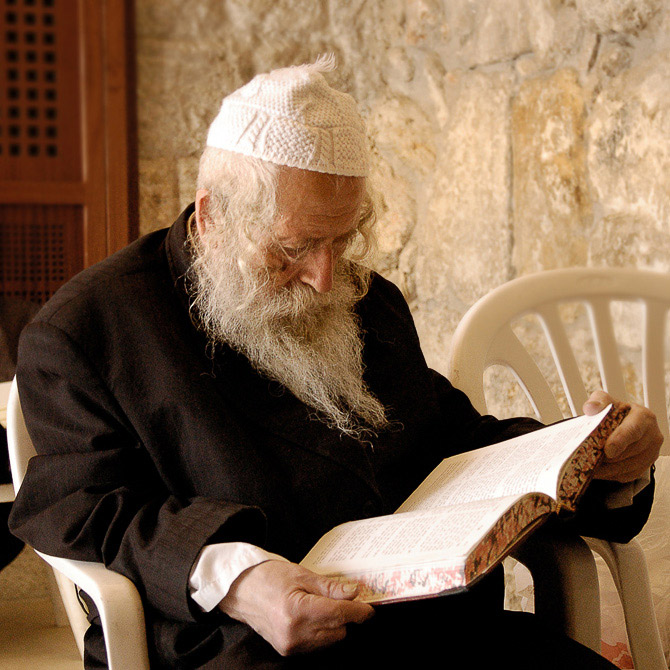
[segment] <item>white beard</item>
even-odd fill
[[[274,287],[267,272],[243,272],[240,268],[240,245],[218,226],[209,226],[199,240],[192,239],[194,258],[189,274],[192,308],[213,347],[224,343],[246,356],[257,371],[289,389],[297,398],[316,411],[317,417],[331,427],[358,438],[382,428],[388,424],[383,406],[368,389],[363,381],[362,340],[354,306],[360,297],[360,282],[348,261],[341,260],[336,267],[332,291],[322,294],[298,282],[279,288]]]

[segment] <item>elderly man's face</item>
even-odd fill
[[[306,405],[315,409],[327,424],[353,435],[371,427],[378,429],[387,425],[384,407],[368,389],[363,379],[362,340],[355,307],[367,287],[368,275],[353,264],[338,263],[350,240],[357,232],[365,190],[363,178],[341,177],[283,167],[279,174],[276,215],[271,231],[266,232],[267,224],[259,223],[258,237],[251,245],[241,229],[234,234],[234,220],[220,226],[203,214],[202,204],[208,193],[204,190],[198,191],[196,198],[196,221],[200,239],[190,272],[192,300],[202,327],[213,345],[225,344],[244,354],[259,373],[282,384]]]
[[[278,217],[274,231],[275,239],[265,247],[263,262],[273,271],[276,287],[286,286],[296,281],[310,286],[319,293],[326,293],[332,289],[334,268],[351,239],[355,236],[365,188],[365,179],[353,177],[342,177],[294,168],[285,168],[280,172],[278,188]]]

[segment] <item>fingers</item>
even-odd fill
[[[322,626],[328,628],[333,628],[345,625],[349,623],[361,623],[374,616],[374,609],[368,604],[355,601],[343,600],[337,600],[297,590],[294,595],[293,612],[298,616],[308,617]]]
[[[651,464],[644,464],[636,459],[625,459],[627,460],[614,463],[602,462],[595,471],[595,477],[598,479],[614,481],[622,483],[632,482],[638,479],[647,472]]]
[[[347,624],[364,622],[375,613],[370,605],[353,600],[357,593],[357,587],[315,574],[296,564],[278,561],[268,561],[247,570],[234,581],[228,594],[219,605],[220,609],[232,617],[248,624],[263,637],[282,655],[300,653],[335,643],[345,637]]]
[[[633,404],[627,416],[612,434],[605,445],[605,453],[608,459],[613,460],[621,458],[627,458],[636,453],[647,450],[654,454],[652,462],[657,458],[663,439],[654,414],[645,407]]]
[[[606,406],[615,401],[609,394],[602,390],[597,390],[591,394],[583,406],[583,410],[586,415],[593,415],[603,410]]]
[[[313,593],[318,594],[324,597],[339,600],[353,600],[358,593],[359,589],[356,583],[325,577],[305,570],[306,576],[306,581],[305,586]]]
[[[597,468],[595,476],[600,479],[607,479],[624,483],[635,480],[645,474],[658,457],[663,439],[654,414],[648,408],[635,404],[631,404],[629,413],[608,439],[605,445],[605,459]],[[615,400],[604,391],[595,391],[583,406],[585,414],[595,414]]]
[[[344,599],[339,600],[316,593],[312,593],[302,588],[296,588],[289,596],[283,604],[280,610],[275,612],[274,629],[271,637],[267,638],[279,653],[285,656],[310,651],[333,644],[346,636],[347,624],[364,622],[374,614],[373,608],[367,604]],[[307,589],[341,591],[341,584],[326,584],[332,581],[315,575],[307,578],[303,575],[301,581],[312,582],[307,585]]]
[[[306,570],[306,574],[302,585],[305,593],[305,599],[308,605],[314,608],[314,615],[323,617],[324,621],[332,620],[338,621],[342,624],[351,623],[361,623],[374,615],[374,609],[368,604],[353,600],[358,593],[358,586],[353,583],[341,581],[321,576]],[[309,600],[310,595],[314,600]]]
[[[662,438],[659,437],[658,441],[644,439],[629,445],[626,450],[614,458],[605,458],[599,465],[594,474],[596,478],[617,481],[624,483],[632,481],[645,475],[657,458]]]

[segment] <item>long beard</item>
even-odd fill
[[[194,260],[189,271],[192,310],[214,348],[221,344],[226,344],[246,356],[256,370],[266,377],[282,384],[304,403],[315,410],[317,417],[331,427],[359,439],[388,425],[383,405],[369,390],[363,380],[362,341],[354,306],[360,297],[360,279],[349,262],[341,261],[336,268],[332,291],[322,294],[297,282],[281,288],[273,288],[271,278],[264,272],[243,272],[237,259],[241,257],[240,244],[222,231],[220,226],[209,226],[204,235],[191,241],[194,248]]]

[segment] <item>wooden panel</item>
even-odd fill
[[[84,151],[84,172],[87,194],[84,216],[84,261],[87,266],[104,259],[108,255],[107,244],[107,216],[105,160],[107,147],[105,140],[105,111],[104,10],[106,3],[100,0],[80,0],[82,15],[83,56],[81,69],[82,85],[84,93],[83,103],[85,111],[85,123],[82,128]]]
[[[135,38],[134,29],[134,19],[131,2],[117,2],[111,7],[108,2],[104,18],[106,34],[106,105],[115,112],[107,114],[106,128],[108,149],[107,156],[107,178],[108,252],[112,253],[122,248],[139,235],[138,201],[136,91],[134,49]]]
[[[80,182],[71,182],[49,181],[45,182],[25,181],[18,181],[4,182],[0,181],[0,203],[57,204],[82,204],[85,200],[85,185]]]
[[[21,296],[41,302],[72,275],[126,245],[137,235],[137,186],[135,134],[132,0],[0,0],[0,203],[0,294]]]
[[[89,265],[120,249],[137,236],[137,179],[135,137],[135,109],[132,3],[128,0],[80,0],[83,31],[81,76],[84,93],[85,124],[83,128],[84,158],[84,175],[86,183],[86,206],[84,224],[85,265]]]
[[[52,206],[0,205],[0,295],[21,297],[37,303],[45,302],[57,288],[83,268],[82,227],[82,210],[80,206],[58,205]]]
[[[0,56],[0,86],[5,93],[0,99],[0,180],[80,180],[82,171],[80,130],[81,118],[80,90],[78,84],[79,42],[76,38],[79,15],[77,2],[49,0],[0,0],[0,34],[3,46]]]

